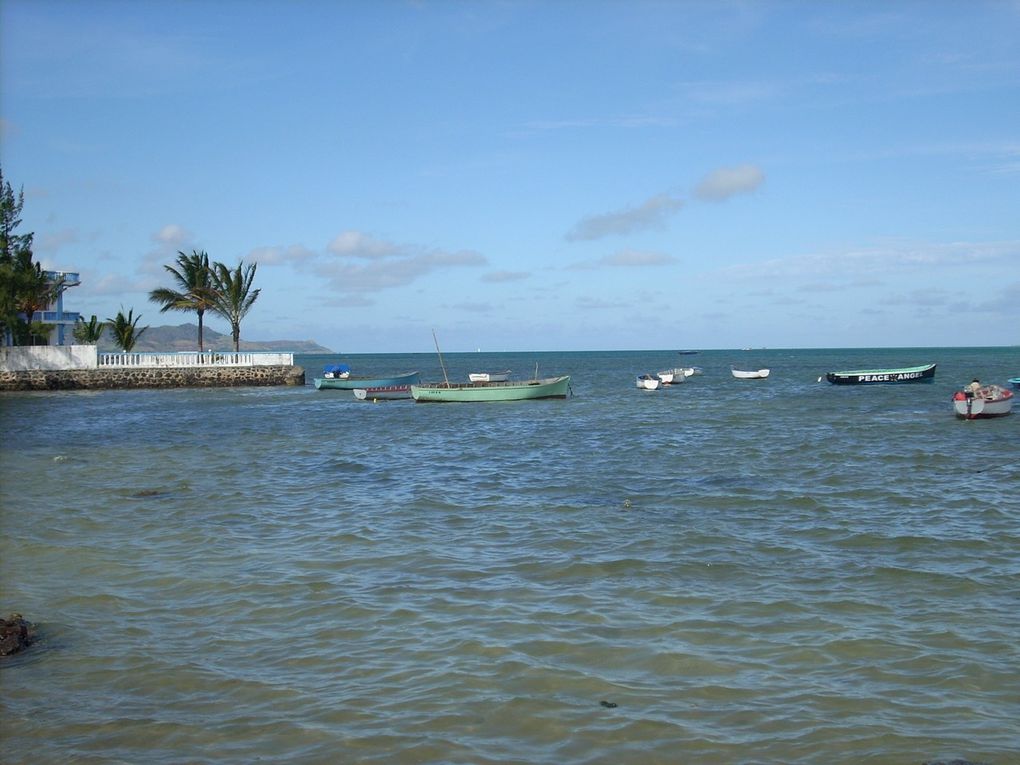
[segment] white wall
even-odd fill
[[[97,347],[93,345],[72,345],[70,346],[9,346],[0,347],[0,371],[9,372],[17,371],[40,370],[95,369],[98,365]]]

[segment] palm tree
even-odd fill
[[[122,308],[115,318],[108,318],[107,322],[111,329],[116,343],[126,352],[131,352],[135,344],[148,327],[137,329],[137,324],[142,316],[134,317],[132,308],[125,317]]]
[[[204,351],[204,327],[203,318],[206,311],[214,307],[215,291],[212,281],[212,274],[207,253],[194,250],[190,256],[178,251],[177,268],[169,265],[163,266],[173,277],[179,289],[158,288],[151,291],[148,299],[162,305],[161,313],[169,310],[186,311],[195,311],[198,316],[198,348],[200,352]]]
[[[212,268],[213,285],[215,294],[213,308],[215,312],[230,322],[235,353],[239,351],[240,323],[260,294],[261,289],[251,289],[258,264],[251,264],[245,268],[241,260],[233,272],[223,264],[218,262]]]
[[[86,322],[80,315],[73,330],[74,338],[80,343],[94,345],[98,343],[106,328],[107,324],[98,320],[96,315],[92,315],[90,321]]]

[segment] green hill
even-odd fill
[[[189,323],[175,326],[149,326],[135,345],[133,352],[144,352],[197,351],[198,324]],[[306,353],[335,353],[330,349],[322,346],[310,340],[249,341],[242,338],[240,344],[240,351],[264,351]],[[204,350],[233,351],[233,344],[230,336],[215,331],[206,326],[204,330]],[[99,352],[109,352],[118,350],[107,329],[98,346]]]

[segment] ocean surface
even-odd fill
[[[974,377],[1003,384],[1020,373],[1020,349],[913,349],[705,351],[681,358],[674,351],[444,354],[449,376],[510,367],[519,376],[571,374],[573,397],[563,400],[494,404],[369,403],[310,385],[324,362],[347,361],[359,375],[420,369],[426,379],[442,379],[435,355],[299,356],[309,379],[306,387],[0,394],[0,608],[38,624],[39,641],[26,653],[0,660],[0,761],[7,763],[462,763],[466,764],[873,763],[910,765],[956,758],[993,765],[1020,763],[1020,411],[999,420],[965,421],[953,417],[950,395]],[[844,387],[817,381],[827,370],[932,363],[939,364],[934,384]],[[633,376],[682,364],[705,370],[682,385],[653,393],[636,389]],[[729,365],[773,369],[765,381],[733,380]]]

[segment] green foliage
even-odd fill
[[[80,344],[96,345],[100,340],[106,328],[107,324],[98,320],[96,315],[92,315],[90,321],[86,322],[80,315],[74,327],[73,333],[75,340]]]
[[[171,274],[177,288],[158,288],[151,291],[149,299],[161,306],[161,313],[171,310],[187,312],[196,311],[198,318],[198,351],[204,351],[203,330],[204,324],[203,319],[205,312],[214,307],[215,294],[208,254],[194,250],[190,256],[178,251],[177,268],[170,265],[164,266],[165,270]]]
[[[29,344],[34,339],[31,327],[34,312],[44,308],[51,302],[59,286],[49,282],[39,264],[33,261],[32,244],[34,233],[20,235],[15,233],[21,222],[21,213],[23,205],[23,191],[15,194],[9,182],[4,181],[0,167],[0,335],[16,344]]]
[[[212,276],[215,292],[213,310],[218,314],[230,322],[232,338],[235,352],[239,351],[240,331],[240,324],[260,294],[260,289],[251,289],[258,264],[251,264],[245,267],[242,260],[232,272],[225,264],[217,262],[213,265]]]
[[[126,352],[130,352],[140,337],[148,327],[137,329],[137,324],[142,316],[134,317],[132,308],[125,317],[122,308],[115,318],[108,318],[107,322],[118,346]]]

